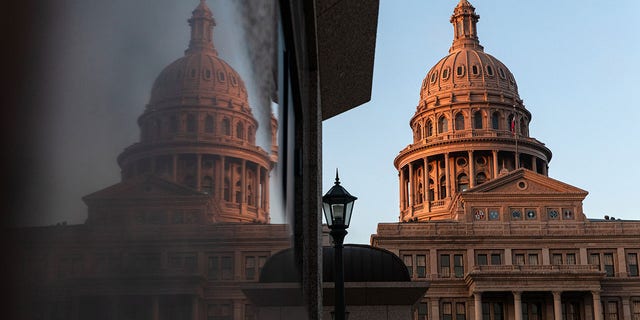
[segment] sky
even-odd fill
[[[478,34],[485,51],[502,61],[513,73],[526,108],[532,113],[531,136],[545,143],[553,152],[549,176],[590,192],[583,205],[586,216],[599,219],[606,214],[620,219],[640,219],[640,209],[635,206],[634,181],[640,181],[640,152],[637,147],[640,134],[636,129],[640,112],[635,94],[640,75],[640,26],[636,23],[640,2],[628,0],[612,2],[589,0],[537,1],[471,0],[480,16]],[[38,178],[31,187],[24,207],[20,224],[83,223],[87,210],[80,197],[118,182],[120,177],[116,157],[127,146],[139,140],[136,118],[143,112],[154,79],[165,66],[183,55],[189,36],[187,21],[198,1],[152,0],[57,0],[42,40],[43,71],[36,93],[46,111],[38,121],[40,130],[32,145],[43,161],[30,175]],[[453,28],[448,20],[458,0],[381,0],[371,102],[323,122],[323,192],[333,185],[335,169],[339,168],[342,185],[358,198],[346,242],[367,244],[378,222],[398,222],[398,181],[393,159],[412,140],[409,122],[418,102],[420,85],[428,70],[447,53],[452,41]],[[242,74],[242,67],[236,62],[238,50],[228,36],[234,15],[225,9],[233,0],[209,0],[218,24],[213,34],[221,56]]]
[[[634,94],[640,81],[640,26],[637,22],[640,2],[628,0],[611,2],[590,0],[535,1],[488,0],[470,0],[480,18],[477,25],[479,40],[485,51],[503,62],[513,74],[518,84],[519,95],[532,115],[530,134],[551,149],[553,156],[549,166],[549,176],[588,191],[583,210],[588,218],[602,218],[605,214],[620,219],[640,219],[640,209],[635,205],[637,194],[632,186],[640,179],[640,133],[637,129],[640,116],[640,104]],[[379,222],[397,222],[399,214],[397,171],[392,162],[402,148],[413,142],[409,122],[414,113],[422,81],[432,66],[447,54],[453,39],[453,27],[448,21],[458,0],[381,0],[371,102],[323,122],[323,190],[327,191],[332,185],[335,169],[339,168],[342,186],[357,198],[346,242],[368,243]]]

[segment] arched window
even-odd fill
[[[474,129],[482,129],[482,112],[480,111],[476,111],[474,114]]]
[[[455,121],[455,130],[464,130],[464,117],[463,113],[459,112],[461,113],[456,114]]]
[[[457,191],[460,192],[467,190],[469,187],[469,179],[467,175],[463,173],[457,177]]]
[[[188,114],[187,117],[187,132],[196,132],[197,130],[197,126],[196,119],[195,115],[191,114]]]
[[[417,124],[415,131],[415,140],[418,141],[422,139],[422,128],[420,124]]]
[[[236,125],[236,137],[239,139],[243,139],[244,137],[244,127],[242,123],[240,122],[239,121]]]
[[[223,134],[229,136],[231,135],[231,128],[230,121],[228,118],[224,118],[222,121],[222,124]]]
[[[439,199],[444,199],[446,196],[446,177],[444,174],[440,179],[440,186]]]
[[[500,113],[496,111],[492,115],[492,128],[496,130],[500,129],[499,126],[500,117]]]
[[[441,116],[438,121],[438,133],[443,133],[448,131],[448,125],[446,117],[442,116]]]
[[[426,132],[427,136],[429,137],[433,135],[433,125],[431,120],[428,120],[426,124]]]
[[[211,115],[207,115],[205,119],[205,132],[209,133],[213,133],[214,131],[214,120],[212,116]]]
[[[521,118],[519,122],[520,129],[519,133],[522,135],[526,135],[527,130],[526,132],[527,127],[526,122],[524,118]]]
[[[212,195],[214,191],[213,179],[209,176],[205,176],[202,180],[202,191],[205,191],[207,194]]]
[[[487,177],[485,173],[483,172],[479,172],[476,176],[475,182],[477,186],[487,181]]]

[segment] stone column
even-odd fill
[[[622,315],[623,315],[622,319],[627,320],[631,320],[632,318],[630,304],[630,297],[628,296],[623,296],[622,299]]]
[[[618,249],[617,247],[617,262],[618,268],[616,268],[617,273],[614,275],[617,277],[627,277],[626,258],[626,256],[625,251],[623,247],[619,247]]]
[[[224,184],[226,172],[225,171],[226,161],[226,157],[221,155],[220,160],[220,173],[218,176],[218,183],[219,189],[218,193],[219,199],[224,200],[224,192],[225,184]]]
[[[536,172],[537,174],[537,159],[533,154],[531,157],[532,167],[532,171]]]
[[[197,295],[194,295],[192,298],[192,310],[191,319],[194,320],[199,320],[200,318],[199,316],[200,312],[199,305],[200,307],[199,300],[199,299]]]
[[[546,177],[548,174],[548,162],[545,161],[543,165],[543,173]]]
[[[242,204],[246,204],[247,202],[247,198],[246,193],[247,195],[246,188],[246,160],[243,159],[241,162],[241,179],[240,177],[241,183],[241,199],[240,203]]]
[[[593,316],[594,320],[603,320],[601,307],[600,292],[598,291],[591,291],[593,299],[593,310],[594,314]]]
[[[493,175],[492,175],[494,179],[498,176],[498,151],[496,150],[492,150],[493,164]]]
[[[431,249],[429,252],[429,261],[432,279],[437,279],[439,271],[438,266],[438,258],[437,253],[435,249]]]
[[[428,157],[425,156],[423,160],[424,165],[423,166],[423,189],[425,206],[428,212],[430,209],[430,201],[434,199],[429,199],[429,193],[430,189],[429,178],[428,161]]]
[[[412,208],[415,204],[416,203],[415,198],[415,193],[416,195],[415,188],[415,181],[413,175],[413,165],[411,162],[408,164],[409,176],[409,187],[408,193],[409,207]]]
[[[451,191],[450,186],[451,186],[450,179],[449,157],[449,153],[445,153],[445,174],[446,188],[446,192],[445,197],[449,197],[451,195]]]
[[[264,197],[264,193],[262,179],[262,169],[260,165],[257,165],[257,181],[255,182],[257,189],[255,196],[256,204],[256,205],[258,209],[262,209],[263,208],[263,204],[262,202]],[[257,211],[260,212],[260,210]]]
[[[504,261],[505,265],[512,265],[512,253],[511,248],[505,248],[504,257]]]
[[[475,180],[474,155],[472,150],[469,150],[468,153],[469,164],[468,162],[469,170],[469,188],[473,188],[475,185]]]
[[[432,298],[431,300],[430,298],[431,306],[431,320],[440,320],[439,304],[439,300],[436,298]]]
[[[561,296],[562,292],[560,291],[554,291],[552,292],[554,303],[554,314],[555,320],[562,320],[562,313]]]
[[[159,298],[157,295],[153,295],[155,296],[152,296],[152,300],[151,313],[152,315],[151,319],[154,320],[159,320]]]
[[[582,265],[587,265],[588,263],[587,249],[584,247],[583,247],[579,249],[579,264]]]
[[[480,292],[475,292],[473,293],[474,297],[474,312],[475,316],[474,319],[477,320],[482,320],[482,293]]]
[[[405,202],[404,201],[404,176],[403,169],[402,166],[399,170],[399,195],[400,199],[399,204],[400,213],[402,214],[402,210],[403,212]]]
[[[264,193],[263,198],[264,203],[263,207],[265,212],[268,212],[270,209],[269,203],[270,195],[270,191],[269,184],[270,186],[269,177],[269,171],[265,169],[264,188]]]
[[[517,291],[513,291],[512,293],[514,298],[514,319],[517,320],[522,320],[522,309],[521,292]]]

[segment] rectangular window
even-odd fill
[[[632,300],[630,305],[631,305],[632,320],[640,320],[640,300]]]
[[[230,255],[217,255],[213,256],[208,256],[208,273],[209,279],[214,280],[233,280],[233,257]]]
[[[562,254],[553,254],[552,257],[552,264],[555,265],[562,265]]]
[[[517,265],[524,265],[525,263],[524,254],[515,254],[514,259],[514,264]]]
[[[608,301],[606,304],[605,316],[605,320],[618,320],[618,306],[617,302],[613,301]]]
[[[412,278],[427,278],[427,259],[428,253],[425,251],[400,251],[399,255],[402,259],[406,267],[409,274]]]
[[[528,257],[528,264],[531,265],[538,265],[538,254],[529,254]]]
[[[589,263],[598,267],[598,270],[601,270],[600,261],[600,255],[596,253],[596,254],[591,253],[589,257]]]
[[[457,255],[454,255],[454,267],[455,277],[457,278],[461,278],[464,276],[464,272],[463,255],[459,254],[455,254]]]
[[[233,315],[232,312],[232,305],[229,303],[225,303],[223,304],[211,304],[207,306],[207,320],[232,320]]]
[[[566,258],[566,264],[569,265],[575,265],[576,263],[576,255],[573,253],[567,253]]]
[[[428,320],[428,311],[427,304],[425,303],[419,303],[417,307],[415,312],[417,320]]]
[[[442,305],[442,320],[452,320],[452,304],[449,302],[444,302]]]
[[[503,320],[504,316],[502,303],[495,302],[497,303],[493,303],[493,316],[494,316],[492,320]]]
[[[607,277],[613,277],[615,273],[614,266],[614,262],[613,254],[611,253],[605,253],[603,256],[604,268]]]
[[[638,257],[637,253],[628,253],[627,255],[628,275],[631,277],[638,277],[639,275],[638,261]]]
[[[457,302],[456,305],[456,320],[466,320],[466,310],[465,303],[463,302]]]
[[[487,255],[485,254],[478,254],[477,257],[477,264],[480,266],[486,265],[488,264]]]
[[[449,255],[440,255],[440,276],[445,278],[449,278],[450,276],[450,259]]]
[[[500,265],[502,264],[501,259],[501,255],[499,254],[491,254],[491,264],[494,265]]]
[[[403,258],[404,263],[407,268],[408,272],[410,277],[413,278],[413,256],[411,255],[404,255]]]
[[[491,306],[490,304],[485,302],[486,303],[482,303],[482,319],[485,320],[492,320],[491,317]]]
[[[426,255],[416,255],[416,269],[417,277],[420,278],[426,278]]]
[[[197,263],[197,258],[195,253],[170,253],[168,257],[168,267],[173,270],[178,271],[188,272],[192,272],[196,271]]]
[[[255,257],[253,256],[246,256],[245,259],[245,279],[248,280],[254,280],[255,276],[256,266],[255,261]]]

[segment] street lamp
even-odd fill
[[[322,197],[324,214],[334,242],[334,256],[335,309],[334,312],[335,320],[346,320],[345,315],[346,311],[345,304],[344,273],[343,256],[342,252],[344,237],[348,234],[346,230],[349,226],[354,203],[357,198],[348,193],[348,191],[340,185],[338,174],[338,170],[336,169],[335,185]]]

